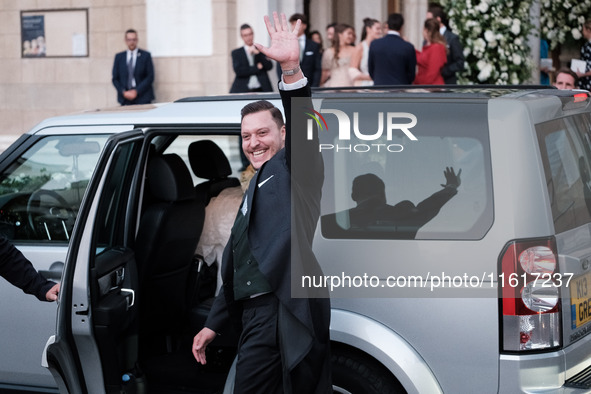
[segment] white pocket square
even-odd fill
[[[305,51],[305,56],[310,56],[314,54],[314,52],[312,51],[307,51],[306,53]]]

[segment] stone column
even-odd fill
[[[402,5],[404,20],[405,18],[405,23],[403,27],[402,35],[410,42],[414,45],[416,49],[421,49],[423,40],[422,32],[428,6],[428,0],[405,0]]]

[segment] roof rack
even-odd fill
[[[469,90],[529,90],[552,89],[556,90],[555,86],[543,85],[507,85],[477,84],[475,85],[383,85],[361,86],[331,87],[324,87],[312,88],[313,91],[321,92],[328,91],[370,91],[374,90],[385,91],[410,91],[414,90],[429,91],[446,91]]]
[[[555,87],[546,85],[376,85],[372,86],[321,87],[313,87],[311,92],[315,93],[332,95],[341,92],[353,92],[365,94],[410,93],[423,93],[427,92],[448,94],[453,93],[483,93],[487,96],[495,96],[505,94],[510,92],[540,90],[557,90]],[[279,100],[281,96],[276,92],[262,92],[260,93],[245,93],[231,94],[216,96],[199,96],[182,98],[175,101],[177,103],[199,102],[210,101],[232,101],[255,100]]]

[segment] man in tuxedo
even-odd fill
[[[312,107],[308,80],[302,73],[299,63],[299,48],[297,34],[300,22],[291,30],[285,16],[274,13],[274,27],[266,16],[265,21],[272,40],[269,49],[256,44],[258,49],[279,64],[283,72],[279,87],[286,119],[284,124],[280,110],[267,101],[259,101],[249,104],[242,109],[241,133],[243,138],[242,148],[257,171],[250,183],[236,218],[222,260],[223,286],[215,300],[203,329],[195,336],[192,351],[197,361],[205,365],[205,347],[235,319],[241,327],[236,366],[235,393],[331,393],[329,337],[330,303],[328,298],[292,298],[292,274],[297,282],[298,275],[312,271],[321,272],[311,246],[320,211],[320,197],[323,179],[323,163],[318,147],[318,132],[314,133],[312,140],[307,141],[305,110],[291,112],[292,100],[297,108]],[[293,158],[298,155],[297,165]]]
[[[304,14],[295,13],[288,19],[293,29],[299,19],[301,23],[298,33],[298,41],[300,48],[300,65],[303,73],[309,80],[312,87],[316,87],[320,86],[321,74],[322,73],[321,64],[322,56],[320,52],[320,46],[312,40],[306,37],[307,22],[307,18]],[[277,74],[280,81],[281,79],[281,68],[277,66]]]
[[[233,50],[231,54],[233,67],[236,76],[229,93],[262,92],[269,92],[273,90],[267,73],[272,67],[272,62],[265,56],[257,50],[254,45],[254,34],[251,26],[247,24],[243,24],[240,28],[240,33],[241,37],[244,42],[244,46]]]
[[[374,82],[374,85],[405,85],[410,84],[414,81],[416,69],[416,54],[414,46],[402,38],[400,33],[405,20],[402,15],[398,13],[389,14],[388,21],[388,32],[384,37],[374,40],[370,45],[368,61],[368,65],[369,73]]]
[[[445,84],[457,84],[457,73],[462,71],[464,68],[465,59],[463,53],[463,48],[458,36],[448,28],[448,19],[441,5],[437,3],[430,3],[426,17],[428,18],[435,18],[439,21],[440,27],[440,32],[444,37],[447,43],[448,52],[447,55],[447,62],[440,71],[444,79]]]
[[[130,29],[125,32],[125,41],[128,47],[128,50],[116,54],[112,72],[112,82],[116,89],[118,102],[122,105],[143,104],[151,103],[154,98],[153,88],[152,86],[154,79],[154,69],[150,52],[137,48],[138,40],[138,36],[136,30]]]

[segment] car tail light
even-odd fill
[[[561,345],[560,288],[554,279],[559,272],[555,238],[545,238],[537,240],[511,241],[505,248],[500,258],[499,284],[501,299],[502,331],[502,350],[514,352],[537,351],[555,348]]]

